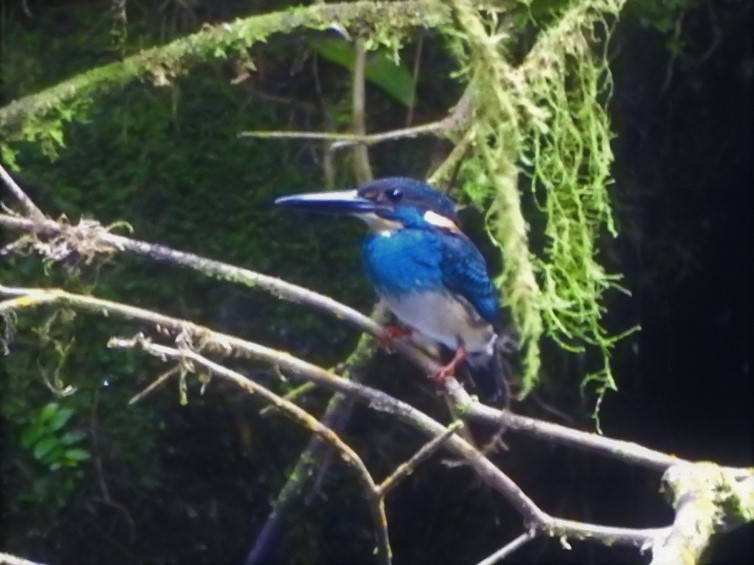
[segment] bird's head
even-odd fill
[[[320,212],[336,213],[352,215],[364,220],[372,231],[387,234],[406,227],[432,227],[452,231],[459,232],[459,222],[454,203],[447,197],[425,183],[414,179],[402,177],[392,177],[375,180],[352,190],[297,194],[279,198],[274,202],[279,205]]]

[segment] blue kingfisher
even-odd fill
[[[499,402],[505,394],[498,327],[500,308],[482,255],[460,228],[455,205],[449,198],[421,181],[402,177],[377,179],[352,190],[298,194],[277,198],[275,204],[313,211],[346,214],[358,217],[368,225],[369,233],[362,243],[362,257],[365,274],[394,316],[405,326],[387,328],[383,343],[404,335],[419,334],[419,338],[441,345],[454,353],[452,360],[434,376],[438,384],[454,373],[459,363],[467,363],[480,395],[488,402]]]

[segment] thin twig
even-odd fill
[[[425,461],[440,448],[447,440],[450,436],[463,427],[463,422],[458,419],[448,426],[447,431],[441,435],[435,437],[428,442],[408,460],[397,467],[393,473],[380,483],[378,490],[383,497],[402,480],[413,472],[419,465]]]
[[[101,230],[97,235],[98,239],[108,247],[146,257],[159,262],[191,268],[207,275],[262,289],[282,299],[297,303],[307,303],[316,310],[328,313],[337,318],[347,320],[356,328],[376,336],[380,336],[381,328],[366,316],[355,310],[323,295],[277,278],[189,253],[176,250],[160,244],[155,244],[126,237]],[[75,231],[77,227],[61,225],[51,219],[39,220],[17,217],[6,214],[0,214],[0,225],[13,229],[47,235],[56,235],[67,231]]]
[[[358,134],[322,132],[290,131],[249,131],[240,133],[238,137],[248,137],[264,139],[302,139],[335,141],[329,149],[333,151],[350,147],[357,144],[368,146],[383,142],[434,134],[451,137],[458,131],[466,128],[471,118],[472,102],[471,92],[467,90],[450,113],[445,117],[439,120],[425,124],[372,134]]]
[[[179,367],[172,367],[160,375],[141,391],[135,395],[129,400],[128,404],[131,405],[135,404],[140,401],[150,393],[161,385],[172,376],[180,372]]]
[[[443,186],[448,188],[449,181],[453,179],[463,159],[469,150],[476,135],[476,130],[472,125],[466,132],[445,158],[428,177],[428,183],[435,186]]]
[[[306,382],[296,387],[282,396],[286,400],[293,401],[307,394],[312,391],[316,390],[317,387],[312,383]],[[275,412],[275,405],[269,405],[259,410],[259,416],[265,417]]]
[[[327,442],[340,453],[342,460],[353,469],[357,477],[368,494],[367,498],[378,535],[377,557],[382,564],[390,564],[391,554],[387,529],[387,522],[382,499],[376,495],[377,487],[368,470],[357,453],[330,429],[323,425],[312,415],[261,385],[240,374],[210,360],[195,351],[185,348],[176,348],[153,343],[145,337],[138,337],[131,339],[112,338],[107,346],[114,349],[134,349],[144,351],[162,360],[169,359],[180,361],[188,360],[206,369],[219,377],[231,381],[251,394],[257,394],[277,407],[279,411],[286,414]]]
[[[501,561],[516,551],[521,547],[536,537],[537,535],[534,530],[530,530],[523,533],[497,551],[481,561],[476,565],[494,565],[500,561]]]

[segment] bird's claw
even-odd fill
[[[397,325],[389,325],[384,328],[379,338],[380,346],[388,351],[392,351],[392,347],[395,341],[402,338],[412,336],[413,330],[409,327]]]
[[[442,387],[447,379],[455,374],[457,367],[462,361],[466,359],[467,355],[466,351],[464,347],[459,347],[451,361],[446,365],[442,367],[432,376],[432,380],[437,387]]]

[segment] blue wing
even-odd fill
[[[490,280],[484,259],[481,254],[471,241],[464,234],[445,232],[442,236],[442,256],[441,269],[446,287],[468,300],[485,320],[493,324],[498,321],[499,309],[495,289]]]

